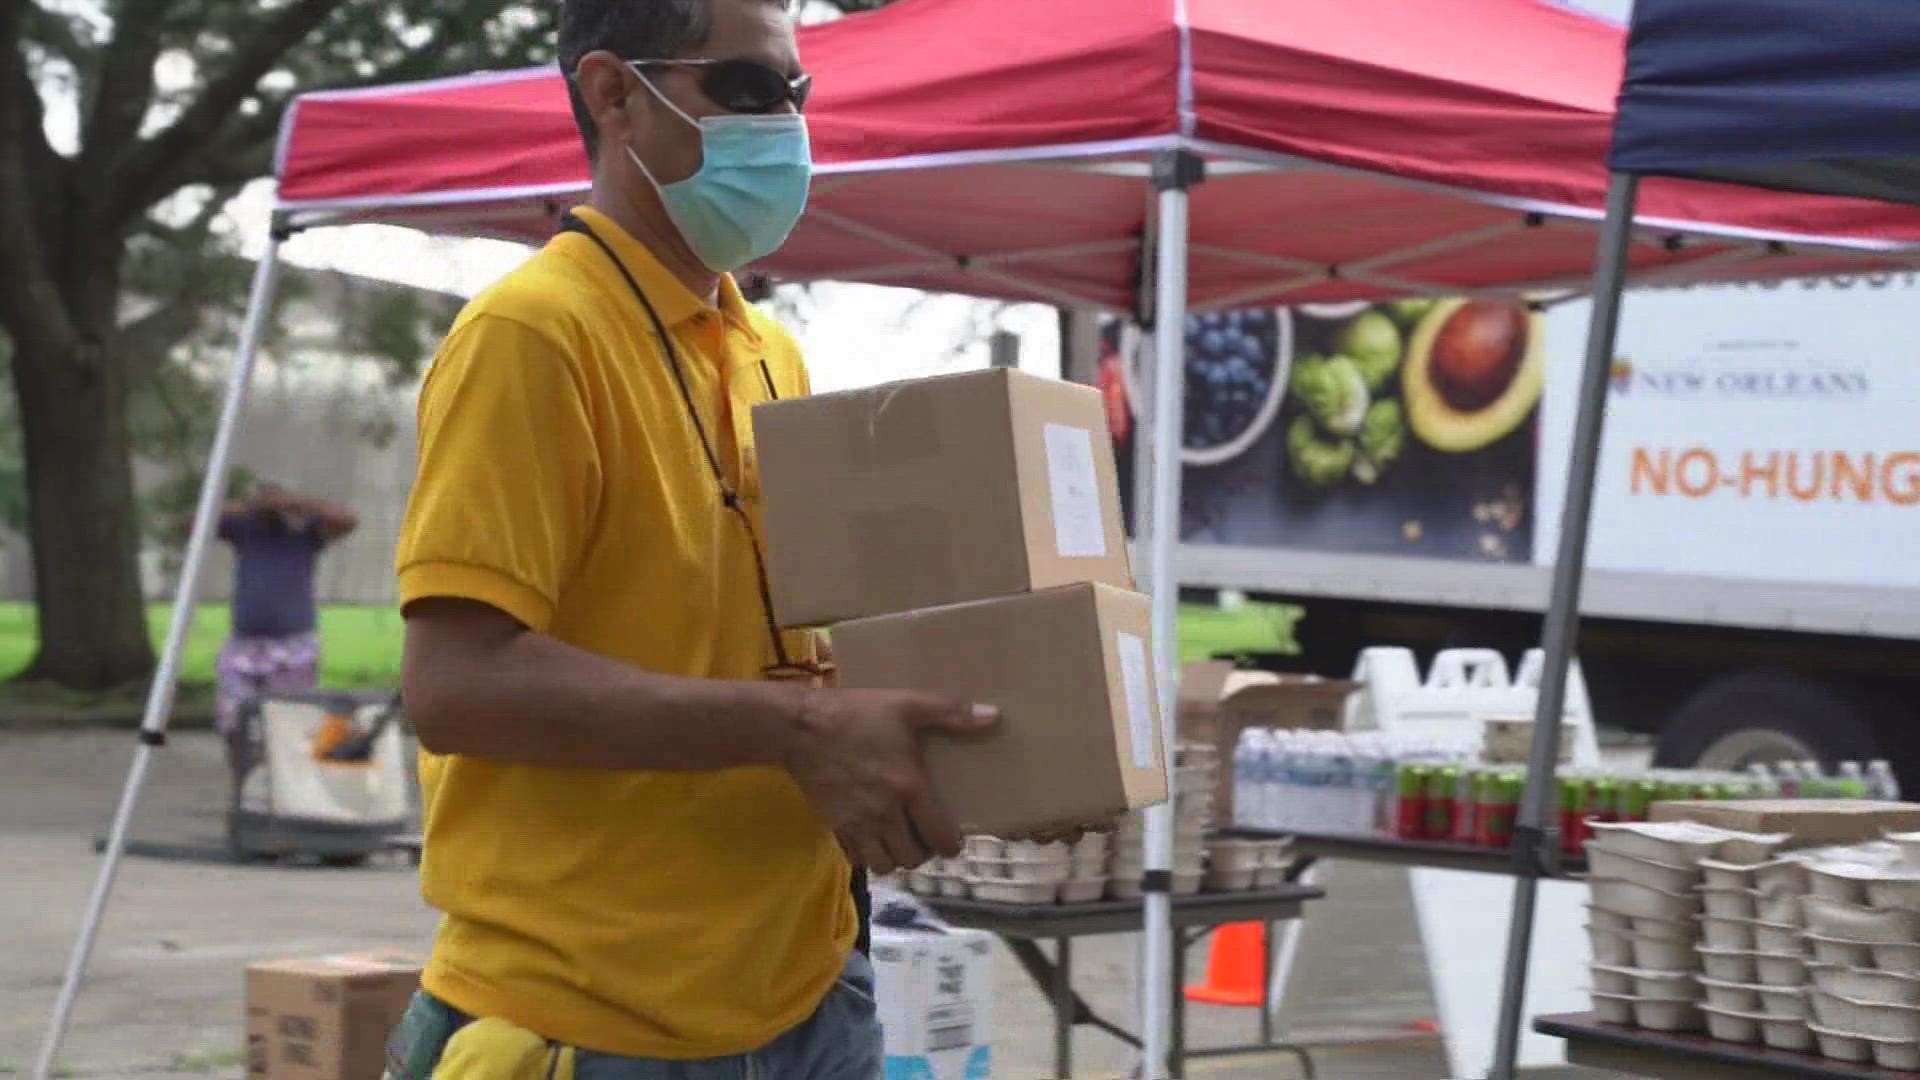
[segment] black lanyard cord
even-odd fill
[[[605,253],[649,317],[721,497],[722,504],[737,517],[745,528],[755,565],[757,585],[776,660],[776,668],[786,672],[797,668],[789,656],[774,612],[766,566],[757,530],[748,511],[720,465],[717,452],[708,435],[680,364],[676,347],[659,313],[644,290],[609,244],[575,215],[569,213],[562,219],[561,231],[580,233],[588,238]],[[779,398],[766,362],[762,357],[759,367],[771,399]]]

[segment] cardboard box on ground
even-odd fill
[[[753,420],[766,518],[769,576],[777,618],[785,627],[818,626],[864,617],[999,597],[1086,581],[1132,589],[1113,451],[1102,398],[1094,389],[1002,369],[931,378],[755,406]]]
[[[769,579],[778,620],[785,626],[831,625],[840,687],[917,690],[1000,707],[1005,721],[991,732],[968,738],[932,737],[925,756],[930,781],[965,830],[1017,837],[1111,824],[1125,811],[1165,800],[1167,783],[1146,598],[1133,592],[1111,439],[1101,396],[1090,388],[1000,369],[891,384],[867,390],[764,404],[753,411],[766,517]]]
[[[991,1076],[991,1024],[994,1006],[992,936],[980,931],[951,929],[942,931],[876,926],[873,931],[872,956],[876,974],[876,990],[888,1077],[916,1077],[922,1080],[979,1080]]]
[[[323,957],[274,960],[249,964],[245,974],[246,1071],[250,1080],[365,1080],[383,1075],[385,1043],[418,987],[425,958],[399,951],[372,951]]]
[[[1214,825],[1225,827],[1235,824],[1233,755],[1242,731],[1251,728],[1278,728],[1333,731],[1342,728],[1343,708],[1349,696],[1359,688],[1357,683],[1318,676],[1239,670],[1231,662],[1211,660],[1184,664],[1178,694],[1179,732],[1182,742],[1196,742],[1216,746],[1221,764],[1214,802]]]
[[[1793,847],[1848,844],[1880,839],[1887,833],[1920,830],[1920,804],[1857,800],[1787,799],[1783,800],[1676,801],[1654,802],[1648,815],[1651,821],[1691,821],[1743,832],[1791,835]]]

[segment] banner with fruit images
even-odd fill
[[[1291,547],[1357,553],[1523,562],[1531,560],[1539,404],[1543,385],[1542,319],[1519,304],[1493,300],[1423,299],[1195,314],[1186,323],[1182,540],[1188,543]],[[1100,375],[1124,464],[1123,489],[1131,499],[1132,409],[1141,381],[1136,334],[1116,323],[1104,336]]]

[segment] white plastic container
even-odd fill
[[[979,880],[1009,882],[1021,884],[1048,884],[1057,885],[1069,879],[1072,869],[1071,861],[1063,850],[1058,856],[1034,857],[1020,857],[1010,856],[1002,858],[969,857],[970,876]]]
[[[1812,986],[1817,990],[1856,1000],[1885,1004],[1894,1004],[1920,1007],[1920,977],[1869,969],[1827,964],[1813,964],[1808,967]]]
[[[1913,975],[1920,974],[1920,944],[1875,944],[1870,947],[1873,966],[1885,971]]]
[[[1755,954],[1745,951],[1720,950],[1703,947],[1697,951],[1704,973],[1709,977],[1726,982],[1752,984],[1758,981]]]
[[[1589,936],[1592,956],[1595,963],[1630,967],[1633,963],[1633,940],[1631,935],[1620,931],[1603,929],[1589,925],[1587,929]]]
[[[1589,854],[1598,849],[1674,865],[1691,866],[1703,858],[1715,858],[1730,836],[1729,831],[1689,822],[1633,823],[1614,823],[1589,821],[1595,836],[1586,843]]]
[[[1725,837],[1718,850],[1717,858],[1725,862],[1739,864],[1758,864],[1772,860],[1784,845],[1793,839],[1791,834],[1756,834],[1722,829]]]
[[[1908,868],[1920,870],[1920,832],[1887,833],[1885,839],[1897,845],[1901,853],[1901,862]]]
[[[1697,895],[1683,892],[1668,892],[1623,879],[1600,877],[1593,877],[1588,880],[1594,906],[1629,916],[1677,921],[1689,919],[1701,910],[1701,902]]]
[[[1630,916],[1601,908],[1586,904],[1589,915],[1589,925],[1597,929],[1628,931],[1632,929],[1632,920]]]
[[[1755,953],[1757,981],[1762,984],[1781,987],[1798,987],[1806,985],[1806,958],[1798,954],[1763,953]]]
[[[1758,920],[1779,925],[1788,925],[1804,928],[1805,920],[1803,905],[1805,896],[1800,893],[1762,891],[1755,898],[1755,909]]]
[[[1277,889],[1285,883],[1285,870],[1279,866],[1271,867],[1264,866],[1254,871],[1253,888],[1257,890]]]
[[[1813,1036],[1806,1020],[1801,1018],[1769,1016],[1760,1019],[1762,1042],[1770,1048],[1791,1051],[1803,1052],[1810,1049],[1814,1044]]]
[[[1872,1042],[1865,1037],[1809,1023],[1809,1028],[1815,1036],[1821,1056],[1833,1060],[1856,1063],[1868,1061],[1872,1056]]]
[[[1815,1020],[1824,1027],[1876,1039],[1920,1042],[1920,1009],[1905,1006],[1883,1005],[1861,1002],[1842,996],[1816,991],[1811,996]]]
[[[1804,1021],[1811,1015],[1807,999],[1808,990],[1805,986],[1763,986],[1759,988],[1760,1012],[1769,1016],[1782,1017]]]
[[[1755,950],[1754,923],[1748,920],[1719,918],[1711,916],[1702,916],[1700,921],[1702,930],[1702,941],[1711,948],[1730,950],[1750,951]]]
[[[1810,877],[1806,863],[1798,859],[1779,859],[1756,865],[1752,870],[1752,887],[1765,895],[1805,895],[1811,891]]]
[[[1650,970],[1672,971],[1693,970],[1698,967],[1695,942],[1689,941],[1677,941],[1636,936],[1630,938],[1635,966]]]
[[[1756,1014],[1717,1008],[1710,1005],[1702,1005],[1700,1011],[1704,1014],[1708,1034],[1714,1039],[1735,1043],[1752,1044],[1760,1041],[1760,1017]]]
[[[1060,889],[1060,882],[1015,882],[1002,879],[984,878],[974,878],[967,882],[977,900],[1013,904],[1050,904],[1056,902]]]
[[[1811,895],[1857,905],[1867,904],[1867,881],[1875,872],[1875,868],[1866,864],[1851,862],[1834,861],[1830,862],[1812,862],[1807,865]]]
[[[1063,904],[1091,903],[1099,900],[1104,896],[1107,884],[1106,877],[1073,878],[1059,886],[1058,901]]]
[[[1214,839],[1206,846],[1208,868],[1224,871],[1245,871],[1249,873],[1260,866],[1263,860],[1262,845],[1260,841],[1232,839]]]
[[[1920,910],[1920,870],[1901,868],[1889,868],[1864,882],[1869,903],[1877,908]]]
[[[1808,930],[1829,938],[1876,943],[1898,944],[1920,942],[1920,913],[1896,908],[1870,908],[1817,897],[1807,897],[1804,901]],[[1875,883],[1868,882],[1870,894]]]
[[[1877,1040],[1871,1040],[1873,1062],[1879,1067],[1892,1070],[1909,1071],[1920,1069],[1920,1044],[1912,1040]]]
[[[1252,890],[1257,869],[1228,870],[1217,867],[1210,867],[1205,870],[1203,877],[1203,888],[1208,892],[1243,892]]]
[[[1000,838],[986,835],[970,835],[965,838],[965,854],[972,857],[995,858],[1003,858],[1007,855],[1006,841]]]
[[[1756,922],[1752,926],[1756,952],[1765,953],[1783,953],[1805,956],[1807,949],[1803,931],[1798,927]]]
[[[1639,998],[1632,1001],[1634,1022],[1637,1026],[1651,1030],[1671,1032],[1699,1030],[1703,1025],[1703,1016],[1696,1002]]]
[[[1814,961],[1819,964],[1858,968],[1874,967],[1874,963],[1871,945],[1867,943],[1830,939],[1820,935],[1808,934],[1806,939],[1811,946]]]
[[[1600,964],[1596,963],[1590,967],[1591,989],[1595,992],[1631,996],[1635,994],[1633,971],[1631,967]]]
[[[1656,939],[1694,943],[1702,936],[1698,919],[1672,920],[1635,917],[1631,920],[1632,932],[1637,936]]]
[[[1707,1005],[1720,1009],[1749,1013],[1762,1013],[1760,1001],[1760,987],[1754,984],[1738,983],[1701,976],[1698,981],[1705,991]]]
[[[1759,894],[1751,890],[1735,890],[1719,888],[1701,888],[1699,892],[1706,914],[1718,918],[1728,918],[1754,920],[1758,918],[1757,899]]]
[[[1592,876],[1623,879],[1670,893],[1684,893],[1699,884],[1702,874],[1696,866],[1662,862],[1613,851],[1594,845],[1586,850]]]
[[[1173,895],[1194,895],[1199,893],[1202,884],[1203,872],[1199,870],[1185,871],[1176,869],[1172,875],[1172,886],[1171,890]]]
[[[1619,1024],[1632,1024],[1634,1020],[1632,996],[1594,992],[1592,996],[1592,1005],[1596,1018],[1601,1022]]]
[[[972,896],[972,886],[964,876],[956,875],[944,875],[938,878],[938,890],[941,896],[949,898],[966,898]]]
[[[1701,885],[1710,888],[1742,890],[1750,890],[1757,887],[1753,866],[1726,862],[1714,859],[1701,859],[1697,865],[1701,874]]]

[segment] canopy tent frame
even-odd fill
[[[1139,180],[1147,207],[1144,234],[975,254],[952,252],[819,206],[812,220],[862,230],[891,260],[787,279],[887,280],[913,285],[917,268],[958,269],[986,295],[1018,295],[1123,314],[1114,293],[1082,293],[1034,279],[1035,269],[1064,256],[1152,256],[1152,267],[1128,291],[1137,311],[1152,311],[1156,342],[1151,405],[1140,410],[1147,437],[1140,440],[1143,523],[1160,695],[1169,751],[1177,738],[1175,616],[1182,452],[1183,328],[1196,254],[1286,277],[1206,297],[1193,311],[1299,298],[1314,286],[1340,279],[1371,291],[1435,295],[1525,296],[1551,303],[1582,295],[1587,275],[1520,281],[1466,286],[1393,271],[1428,255],[1506,242],[1529,230],[1606,222],[1624,276],[1636,245],[1654,248],[1667,261],[1632,271],[1636,278],[1686,282],[1755,259],[1814,252],[1881,265],[1910,261],[1914,237],[1897,240],[1772,230],[1713,221],[1615,215],[1612,195],[1606,209],[1511,194],[1538,188],[1490,186],[1484,190],[1201,137],[1196,106],[1194,43],[1186,0],[1174,0],[1174,102],[1168,131],[1138,136],[822,161],[816,193],[844,193],[865,179],[915,170],[1027,165]],[[429,231],[529,240],[534,218],[547,227],[587,188],[579,177],[558,182],[308,198],[283,196],[274,217],[273,238],[258,272],[182,572],[175,612],[141,725],[141,739],[34,1076],[46,1080],[68,1026],[154,749],[164,744],[177,671],[238,425],[271,301],[280,243],[294,232],[343,224],[393,222]],[[1192,185],[1298,173],[1353,178],[1508,211],[1513,218],[1350,258],[1332,265],[1216,242],[1194,245]],[[1150,1074],[1165,1062],[1169,960],[1168,891],[1158,887],[1171,867],[1171,805],[1149,813],[1145,967],[1141,1030]],[[1550,645],[1540,724],[1558,726],[1558,708],[1545,715],[1549,697],[1564,691],[1565,661],[1575,624],[1579,561],[1566,559],[1569,530],[1564,530],[1547,630]],[[823,41],[838,28],[899,27],[919,12],[943,16],[958,5],[927,0],[817,29]],[[290,111],[275,174],[286,177],[291,134],[305,103],[379,95],[368,90],[303,96]],[[1532,914],[1521,895],[1541,853],[1520,845],[1515,916]],[[527,71],[437,79],[435,86],[487,85],[532,77]],[[1532,790],[1522,817],[1530,841],[1549,835]],[[1511,1065],[1517,1030],[1503,996],[1501,1061]],[[1567,141],[1550,165],[1563,170],[1579,168]],[[1525,966],[1510,973],[1508,989],[1524,992]],[[1525,920],[1514,918],[1511,932],[1524,952]],[[1569,117],[1583,106],[1541,102]],[[1594,345],[1583,381],[1583,410],[1593,368]],[[349,157],[333,167],[350,171],[366,159]],[[1692,240],[1711,244],[1689,259]],[[1772,206],[1768,223],[1789,221]],[[1597,440],[1598,419],[1582,433]]]

